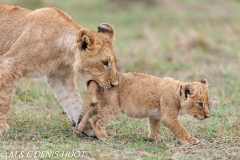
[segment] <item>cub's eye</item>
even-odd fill
[[[202,108],[203,108],[203,104],[204,103],[200,102],[197,104]]]
[[[102,65],[106,67],[108,67],[109,63],[108,61],[102,61]]]

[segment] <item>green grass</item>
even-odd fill
[[[229,1],[221,0],[201,0],[159,1],[155,0],[155,4],[147,4],[143,2],[129,1],[104,0],[100,1],[96,0],[81,1],[77,0],[68,1],[60,0],[36,0],[32,1],[20,0],[0,0],[0,2],[13,4],[33,9],[48,6],[56,6],[65,11],[83,26],[96,30],[98,25],[103,22],[111,23],[116,31],[116,39],[114,47],[119,59],[118,67],[121,72],[134,71],[143,72],[161,77],[172,77],[176,79],[187,81],[193,81],[206,78],[210,84],[209,88],[212,104],[210,118],[204,121],[199,121],[181,112],[179,119],[191,134],[200,139],[201,143],[197,145],[180,145],[172,133],[164,125],[160,126],[161,139],[157,142],[148,141],[147,119],[136,120],[121,115],[110,123],[107,129],[108,134],[114,137],[112,141],[102,142],[95,139],[77,135],[74,131],[69,120],[47,85],[42,79],[38,80],[23,79],[17,89],[12,108],[7,121],[11,128],[9,132],[2,135],[0,142],[0,156],[7,152],[9,154],[13,151],[23,151],[27,153],[31,151],[56,151],[60,153],[66,153],[66,151],[85,151],[84,158],[89,159],[240,159],[240,54],[240,0]],[[78,84],[81,95],[85,97],[83,82],[79,79]],[[55,159],[63,159],[67,157],[56,156]],[[37,159],[47,159],[36,156]]]

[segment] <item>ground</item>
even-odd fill
[[[170,0],[127,1],[105,0],[72,1],[42,0],[27,1],[23,0],[0,0],[0,2],[13,4],[33,9],[48,6],[55,6],[65,11],[83,26],[96,30],[99,23],[106,22],[113,25],[116,31],[116,39],[114,46],[119,58],[118,67],[120,72],[136,71],[150,74],[161,77],[170,77],[184,81],[194,81],[206,78],[210,84],[209,88],[212,103],[210,111],[211,117],[203,121],[199,121],[181,111],[179,118],[182,123],[192,135],[200,139],[201,143],[197,145],[180,145],[172,133],[164,125],[160,126],[161,139],[157,142],[152,142],[147,139],[147,119],[132,119],[122,115],[111,122],[107,129],[108,133],[113,136],[113,140],[104,142],[95,139],[77,135],[74,131],[69,120],[47,85],[44,79],[23,79],[17,89],[12,108],[7,120],[11,128],[9,132],[2,135],[0,142],[0,158],[6,154],[16,157],[21,158],[21,150],[25,159],[28,155],[37,158],[47,158],[45,154],[40,155],[41,151],[56,152],[51,155],[57,159],[67,158],[74,159],[80,156],[79,151],[84,159],[240,159],[240,48],[240,0],[227,1],[223,0],[215,0],[211,1],[205,0],[198,1],[182,0],[178,1]],[[85,91],[81,78],[78,78],[79,91],[84,99]]]

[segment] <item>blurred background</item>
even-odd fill
[[[0,2],[16,5],[32,9],[44,7],[57,7],[68,13],[74,19],[84,27],[96,30],[98,25],[104,21],[114,26],[116,33],[116,39],[114,46],[116,52],[119,58],[119,70],[123,72],[132,71],[143,72],[162,77],[168,76],[178,79],[190,81],[206,78],[210,84],[219,85],[226,83],[232,83],[240,78],[240,44],[240,0],[172,0],[100,0],[73,0],[69,1],[61,0],[0,0]]]
[[[147,132],[146,119],[140,120],[129,120],[126,116],[122,116],[110,124],[107,131],[116,138],[110,142],[102,143],[85,138],[80,139],[70,132],[71,128],[70,122],[55,98],[44,79],[23,79],[17,88],[8,122],[11,127],[10,132],[4,135],[4,140],[0,142],[0,146],[4,146],[6,151],[14,148],[23,149],[22,144],[25,144],[27,150],[33,146],[39,146],[43,150],[54,148],[72,150],[78,148],[86,150],[92,155],[103,153],[116,155],[153,156],[159,156],[162,152],[168,156],[184,157],[187,153],[191,160],[202,154],[205,160],[210,155],[216,159],[230,159],[239,154],[240,120],[240,41],[240,0],[70,0],[0,0],[0,3],[6,3],[32,9],[44,7],[57,7],[66,12],[84,27],[95,30],[99,24],[105,22],[114,26],[116,40],[114,44],[114,48],[119,58],[118,67],[120,72],[142,72],[161,77],[170,77],[184,81],[198,81],[206,78],[210,84],[209,88],[212,104],[210,112],[212,116],[204,122],[195,121],[192,117],[181,114],[179,118],[185,127],[203,142],[194,149],[189,148],[181,150],[174,142],[174,137],[171,132],[161,125],[160,130],[163,135],[159,144],[146,142]],[[79,91],[84,99],[86,93],[83,81],[78,78]]]

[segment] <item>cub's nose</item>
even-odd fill
[[[204,115],[205,118],[208,118],[210,116],[208,115]]]

